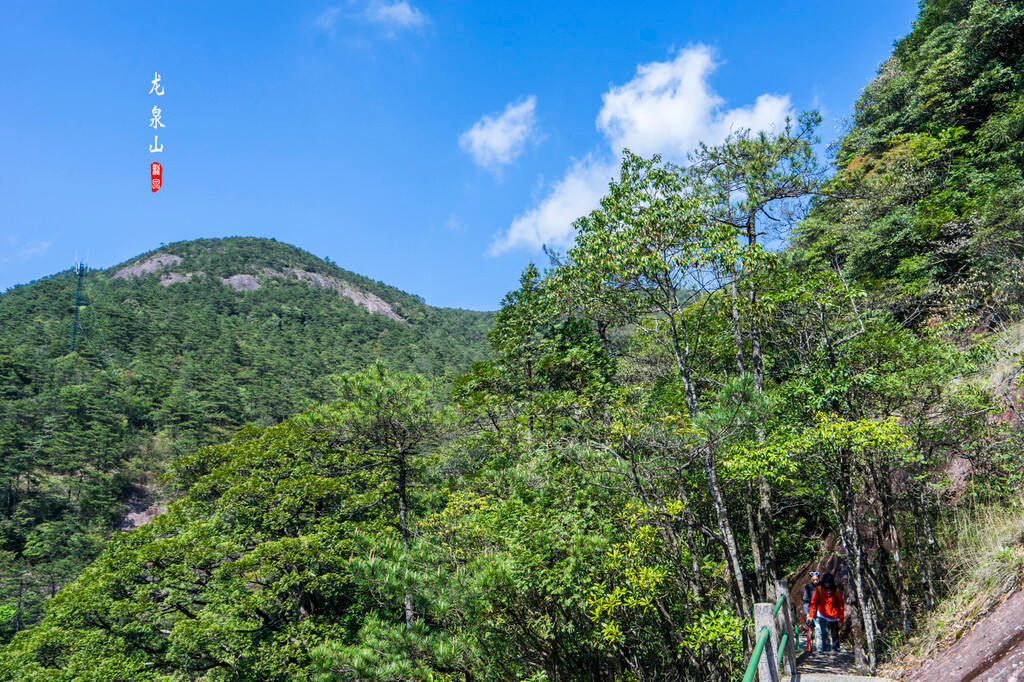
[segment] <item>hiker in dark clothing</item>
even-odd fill
[[[809,616],[819,621],[819,627],[822,637],[822,651],[839,651],[838,635],[844,619],[844,602],[832,573],[826,573],[822,578],[822,583],[814,589],[810,605]]]
[[[810,605],[814,591],[820,583],[820,575],[818,571],[814,571],[810,572],[810,582],[804,586],[803,595],[803,601],[804,611],[808,628],[808,637],[812,638],[814,645],[816,651],[821,651],[822,642],[820,629],[817,626],[817,621],[809,616]]]

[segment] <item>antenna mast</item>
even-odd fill
[[[75,268],[76,280],[76,285],[74,301],[73,328],[72,326],[70,352],[74,352],[76,348],[77,332],[79,321],[80,296],[82,280],[88,267],[76,260]]]

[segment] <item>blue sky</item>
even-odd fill
[[[0,25],[0,290],[69,268],[77,252],[102,269],[174,240],[239,235],[274,237],[443,306],[495,310],[530,258],[544,263],[541,243],[565,247],[572,219],[594,206],[623,146],[680,160],[699,138],[713,142],[737,126],[771,127],[788,113],[818,107],[826,117],[821,134],[827,143],[896,38],[909,32],[918,4],[912,0],[865,0],[855,3],[762,2],[520,3],[411,0],[341,0],[337,2],[122,2],[2,3]],[[161,108],[163,153],[150,154],[154,130],[148,126],[154,104]],[[149,161],[164,164],[165,186],[155,194],[149,191]],[[160,73],[165,96],[147,94],[155,71]]]

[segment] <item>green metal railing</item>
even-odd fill
[[[781,635],[779,646],[777,650],[776,656],[776,660],[780,662],[780,667],[783,660],[783,655],[790,635],[788,632]]]
[[[755,646],[741,682],[753,682],[757,672],[758,664],[765,648],[771,632],[768,627],[762,627],[758,634]],[[799,646],[799,632],[797,624],[797,614],[795,604],[792,608],[793,622],[793,632],[785,632],[781,635],[776,655],[776,661],[783,661],[784,654],[790,637],[793,637],[794,646]],[[773,617],[777,617],[787,600],[786,595],[781,595],[773,609]]]
[[[752,682],[757,672],[758,664],[759,660],[763,654],[766,643],[770,635],[770,631],[768,627],[762,627],[760,631],[751,657],[742,680],[742,682]]]
[[[783,655],[790,633],[786,632],[781,636],[779,645],[777,651],[776,660],[781,662],[783,659]],[[781,595],[778,600],[773,610],[773,616],[777,616],[786,601],[786,595]],[[793,610],[794,614],[794,643],[798,646],[799,638],[796,633],[795,606]]]

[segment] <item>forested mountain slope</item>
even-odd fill
[[[838,172],[811,218],[803,224],[801,242],[807,256],[820,266],[841,267],[848,275],[871,288],[874,294],[903,319],[947,318],[954,313],[995,323],[1017,313],[1024,286],[1024,267],[1020,257],[1024,234],[1024,5],[1012,0],[935,0],[924,2],[912,32],[900,41],[856,103],[849,132],[840,140],[834,159]]]
[[[266,239],[230,238],[173,243],[105,271],[91,271],[82,279],[75,352],[70,352],[77,281],[70,270],[0,294],[0,510],[0,638],[35,622],[42,600],[78,573],[98,553],[110,531],[122,523],[130,502],[138,509],[150,504],[160,474],[171,460],[200,446],[227,438],[245,423],[272,425],[309,404],[335,395],[331,375],[384,359],[393,366],[433,376],[459,371],[485,356],[484,339],[492,314],[429,307],[416,297],[342,269],[289,245]]]

